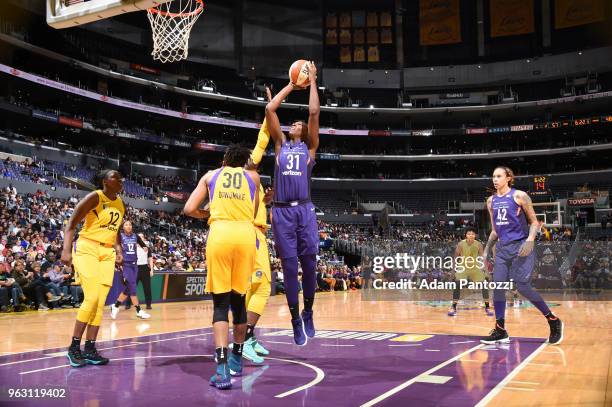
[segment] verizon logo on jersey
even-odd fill
[[[302,171],[300,171],[286,170],[282,172],[282,175],[297,176],[302,176]]]

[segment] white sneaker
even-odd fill
[[[136,313],[137,317],[143,319],[148,319],[150,318],[150,314],[146,313],[145,311],[141,309],[141,310]]]
[[[112,304],[111,307],[111,318],[115,320],[120,310],[120,308],[115,306],[115,304]]]

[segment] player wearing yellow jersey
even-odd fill
[[[207,277],[205,290],[213,295],[213,326],[217,367],[215,374],[210,378],[210,384],[220,389],[231,389],[231,375],[239,376],[242,372],[242,353],[246,332],[246,316],[245,297],[255,262],[256,250],[256,235],[253,225],[254,217],[258,210],[260,181],[257,172],[244,169],[250,153],[249,149],[236,145],[231,145],[225,153],[222,167],[204,175],[186,203],[183,211],[185,215],[201,219],[209,217],[208,223],[210,227],[206,246]],[[230,355],[227,351],[228,347],[229,325],[228,313],[231,306],[234,328],[234,345]],[[210,195],[210,207],[208,211],[199,207]]]
[[[64,231],[64,241],[61,261],[68,266],[73,263],[75,271],[80,279],[84,295],[84,300],[78,312],[71,343],[67,355],[72,367],[81,367],[87,364],[104,365],[108,363],[109,359],[102,357],[95,348],[95,342],[101,321],[105,301],[113,282],[115,263],[122,264],[121,242],[118,238],[118,233],[125,211],[124,203],[118,195],[123,190],[123,180],[119,171],[105,170],[97,174],[96,182],[99,189],[90,193],[78,203]],[[85,220],[77,241],[73,249],[73,242],[77,226],[82,220]],[[83,354],[81,353],[80,344],[85,328],[87,328],[86,341]]]
[[[455,250],[455,287],[453,291],[453,300],[452,305],[448,312],[448,316],[456,316],[457,310],[457,304],[460,298],[460,283],[467,280],[474,282],[481,282],[485,281],[485,273],[479,265],[483,260],[483,255],[484,249],[481,243],[476,240],[476,229],[469,227],[465,233],[465,239],[458,244]],[[490,309],[488,289],[483,287],[482,292],[485,308],[485,312],[487,316],[494,316]]]

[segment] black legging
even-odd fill
[[[148,265],[138,265],[138,272],[137,283],[142,282],[145,298],[145,302],[147,306],[151,306],[152,299],[151,290],[151,281],[150,270]]]

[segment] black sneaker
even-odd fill
[[[489,336],[481,339],[480,342],[484,344],[508,343],[509,343],[510,339],[506,330],[501,328],[497,326],[490,332]]]
[[[562,321],[558,318],[553,319],[548,319],[548,323],[550,327],[550,335],[548,341],[549,344],[553,345],[557,345],[561,343],[563,339],[563,331],[564,327]]]
[[[82,367],[86,365],[86,362],[82,354],[80,349],[75,349],[69,348],[67,355],[66,355],[69,361],[70,365],[71,366],[77,368]]]
[[[105,365],[109,363],[109,359],[104,357],[99,354],[95,348],[92,350],[88,351],[86,350],[83,355],[84,358],[87,364],[98,365]]]

